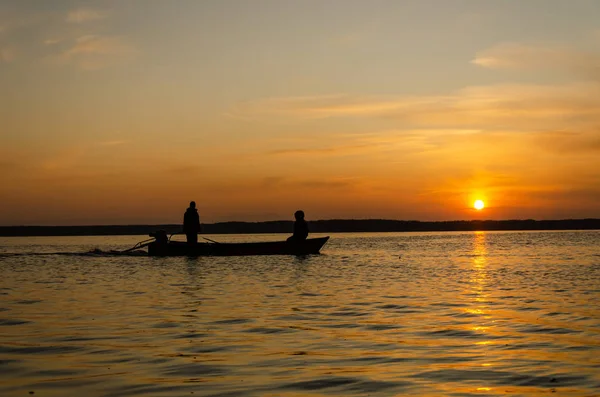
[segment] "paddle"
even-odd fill
[[[143,244],[139,245],[137,245],[133,247],[123,251],[120,251],[120,253],[127,253],[134,250],[144,248],[153,243],[153,241]]]
[[[137,243],[132,247],[126,250],[122,251],[119,252],[121,253],[127,253],[134,250],[143,248],[149,245],[155,241],[156,241],[153,237],[152,239],[148,239]]]
[[[183,233],[185,232],[182,231],[178,232],[171,234],[170,238],[169,236],[169,241],[170,241],[172,236],[178,234],[185,234]],[[212,242],[216,244],[220,244],[219,242],[203,237],[202,238],[208,241]]]

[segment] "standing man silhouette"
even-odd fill
[[[196,244],[198,241],[198,235],[201,231],[200,221],[199,218],[198,211],[196,208],[196,203],[192,200],[189,207],[186,211],[184,215],[183,227],[183,231],[186,235],[188,244]]]

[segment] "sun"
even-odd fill
[[[476,200],[474,203],[474,208],[477,210],[481,210],[485,207],[485,203],[481,200]]]

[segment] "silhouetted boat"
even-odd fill
[[[148,245],[148,254],[151,256],[237,256],[260,255],[298,255],[319,254],[320,250],[328,240],[329,236],[325,237],[307,239],[303,241],[287,242],[289,241],[235,243],[198,243],[192,246],[186,242],[173,241],[169,241],[165,243],[153,242]]]

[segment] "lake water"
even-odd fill
[[[0,238],[0,396],[128,396],[476,396],[600,396],[600,231],[563,232],[521,232],[334,234],[319,256],[152,258],[137,256],[71,255],[99,248],[105,251],[128,248],[145,236]],[[282,240],[276,235],[208,236],[219,241]]]

